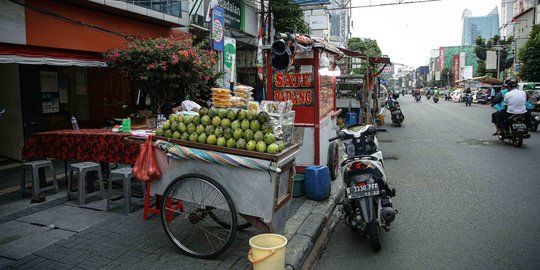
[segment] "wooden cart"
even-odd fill
[[[160,138],[166,141],[156,141],[157,148],[156,155],[162,175],[161,179],[151,183],[151,193],[162,195],[161,216],[163,226],[170,240],[185,254],[200,258],[213,258],[225,252],[232,242],[237,230],[253,225],[261,231],[282,233],[288,216],[292,196],[293,178],[295,170],[295,157],[301,147],[296,144],[285,149],[280,153],[275,155],[176,140],[172,139]]]

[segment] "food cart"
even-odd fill
[[[326,43],[313,41],[308,44],[304,43],[309,49],[301,51],[297,50],[286,69],[281,71],[270,63],[277,62],[273,52],[274,48],[266,47],[267,67],[266,71],[267,85],[267,99],[278,101],[292,100],[293,109],[296,113],[296,117],[294,127],[296,131],[303,132],[302,146],[296,160],[297,172],[303,173],[306,167],[312,165],[328,165],[332,178],[337,175],[339,168],[339,151],[337,142],[329,143],[328,139],[335,136],[337,130],[336,119],[340,112],[336,110],[336,72],[335,72],[336,61],[344,55],[337,48]]]
[[[234,239],[237,229],[242,229],[252,225],[261,231],[283,233],[291,204],[295,158],[301,146],[293,144],[277,154],[262,153],[178,140],[158,136],[156,156],[161,172],[161,178],[151,183],[151,193],[161,195],[161,209],[160,213],[163,227],[169,238],[184,254],[199,258],[213,258],[225,252]]]

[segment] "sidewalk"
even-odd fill
[[[80,207],[73,201],[68,202],[64,191],[59,194],[51,194],[47,196],[47,201],[40,204],[30,204],[28,198],[2,205],[0,212],[0,269],[191,269],[251,269],[251,265],[247,259],[250,238],[259,233],[253,228],[238,232],[235,240],[227,252],[218,259],[210,260],[195,259],[181,254],[171,243],[163,230],[159,216],[154,215],[148,220],[142,221],[142,210],[140,206],[130,215],[121,214],[122,206],[110,212]],[[335,203],[343,194],[342,180],[339,176],[332,184],[332,193],[330,199],[320,202],[308,200],[303,197],[293,199],[290,214],[284,233],[288,240],[286,260],[286,269],[299,269],[310,267],[315,261],[322,249],[325,238],[337,219]],[[102,204],[104,200],[92,203],[94,205]]]

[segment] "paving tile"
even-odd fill
[[[47,226],[53,224],[57,227],[63,229],[77,232],[81,232],[110,218],[114,217],[116,214],[105,212],[91,210],[82,208],[62,205],[51,208],[17,219],[28,223],[33,223],[42,224]]]
[[[50,229],[46,227],[39,226],[17,221],[11,221],[0,225],[0,251],[0,256],[13,259],[20,259],[53,244],[74,234],[73,232],[56,229]]]

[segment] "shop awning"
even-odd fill
[[[501,80],[499,80],[495,78],[486,76],[480,76],[482,77],[477,77],[466,79],[456,81],[456,83],[458,83],[470,81],[476,81],[487,84],[496,85],[500,85],[504,82]]]
[[[103,58],[100,54],[96,53],[48,48],[32,46],[28,46],[9,44],[0,44],[0,63],[16,63],[21,64],[44,65],[67,66],[99,67],[106,67],[107,65]]]

